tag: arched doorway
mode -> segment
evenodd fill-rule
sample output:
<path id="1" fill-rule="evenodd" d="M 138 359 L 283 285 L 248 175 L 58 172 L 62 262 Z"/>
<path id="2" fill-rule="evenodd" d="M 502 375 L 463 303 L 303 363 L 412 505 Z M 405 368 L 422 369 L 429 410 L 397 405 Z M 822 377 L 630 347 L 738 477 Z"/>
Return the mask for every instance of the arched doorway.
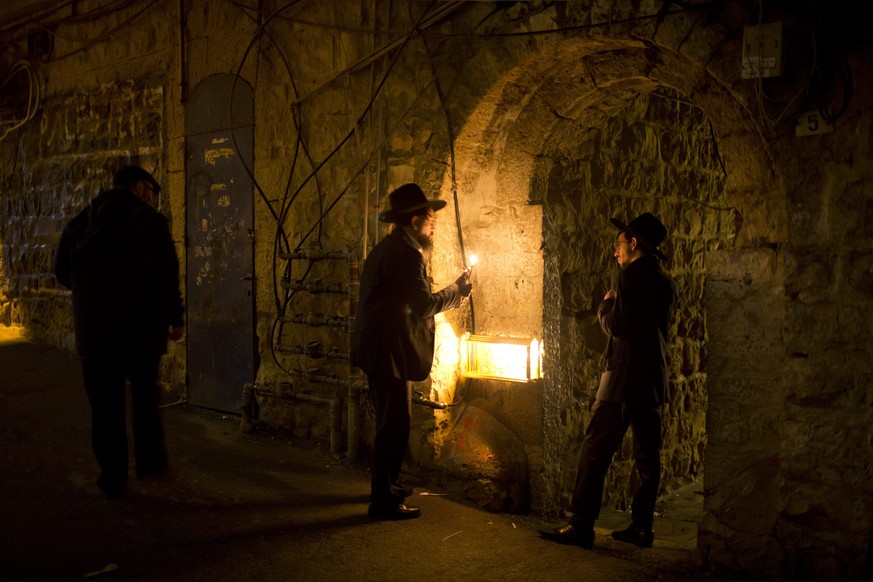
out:
<path id="1" fill-rule="evenodd" d="M 587 404 L 596 383 L 599 331 L 593 325 L 593 311 L 608 286 L 614 269 L 609 242 L 615 235 L 609 216 L 630 218 L 646 209 L 660 215 L 673 231 L 666 251 L 674 257 L 669 268 L 683 278 L 683 306 L 675 324 L 670 357 L 677 394 L 665 424 L 665 489 L 676 488 L 701 478 L 707 441 L 706 421 L 711 405 L 708 389 L 721 381 L 710 376 L 707 364 L 712 327 L 707 325 L 708 256 L 731 253 L 756 235 L 756 216 L 768 208 L 773 222 L 781 219 L 772 170 L 761 140 L 741 106 L 698 65 L 679 54 L 639 42 L 588 38 L 563 41 L 509 69 L 471 112 L 454 145 L 457 182 L 444 184 L 444 199 L 457 188 L 461 215 L 466 218 L 465 247 L 492 250 L 496 259 L 491 270 L 484 259 L 478 268 L 477 323 L 482 333 L 511 334 L 530 329 L 544 340 L 546 378 L 541 387 L 541 441 L 525 443 L 531 463 L 531 488 L 533 508 L 547 515 L 558 515 L 574 478 L 580 430 L 587 420 Z M 631 463 L 618 461 L 610 479 L 609 503 L 621 507 L 634 484 Z M 537 321 L 527 321 L 532 306 L 538 308 Z M 490 296 L 491 290 L 510 288 L 509 294 Z M 449 256 L 446 265 L 456 265 L 459 259 Z"/>

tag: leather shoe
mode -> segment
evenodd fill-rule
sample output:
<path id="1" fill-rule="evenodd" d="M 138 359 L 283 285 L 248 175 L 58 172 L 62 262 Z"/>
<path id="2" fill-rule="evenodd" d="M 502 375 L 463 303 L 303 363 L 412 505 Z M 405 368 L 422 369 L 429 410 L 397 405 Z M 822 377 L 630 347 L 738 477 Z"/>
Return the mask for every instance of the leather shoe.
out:
<path id="1" fill-rule="evenodd" d="M 559 543 L 576 545 L 590 550 L 593 546 L 595 533 L 593 526 L 584 527 L 579 525 L 568 524 L 558 528 L 545 530 L 540 530 L 540 536 L 545 539 Z"/>
<path id="2" fill-rule="evenodd" d="M 421 513 L 419 508 L 407 506 L 404 504 L 400 503 L 398 504 L 385 506 L 370 504 L 368 511 L 368 517 L 375 519 L 397 521 L 418 518 Z"/>
<path id="3" fill-rule="evenodd" d="M 632 525 L 625 529 L 612 532 L 611 537 L 616 540 L 633 544 L 639 547 L 648 548 L 652 548 L 654 537 L 653 529 L 642 528 Z"/>

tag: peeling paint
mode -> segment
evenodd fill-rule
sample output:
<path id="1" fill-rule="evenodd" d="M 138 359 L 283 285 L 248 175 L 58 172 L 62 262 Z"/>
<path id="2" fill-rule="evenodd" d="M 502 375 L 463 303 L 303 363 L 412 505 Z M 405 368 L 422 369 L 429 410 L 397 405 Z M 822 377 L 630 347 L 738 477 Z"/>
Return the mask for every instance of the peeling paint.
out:
<path id="1" fill-rule="evenodd" d="M 201 286 L 205 282 L 212 282 L 214 279 L 214 272 L 210 264 L 207 262 L 202 265 L 196 277 L 196 285 Z"/>
<path id="2" fill-rule="evenodd" d="M 218 160 L 223 158 L 228 159 L 233 158 L 237 153 L 231 148 L 217 148 L 215 149 L 209 149 L 204 151 L 204 159 L 205 163 L 214 166 L 216 165 Z"/>

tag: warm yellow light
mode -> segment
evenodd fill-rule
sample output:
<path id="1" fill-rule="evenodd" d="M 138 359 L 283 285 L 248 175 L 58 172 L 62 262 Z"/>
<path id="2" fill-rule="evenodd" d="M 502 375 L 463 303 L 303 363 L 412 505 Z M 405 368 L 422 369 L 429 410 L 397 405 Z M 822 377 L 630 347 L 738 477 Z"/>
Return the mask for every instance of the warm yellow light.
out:
<path id="1" fill-rule="evenodd" d="M 475 266 L 478 262 L 478 258 L 476 254 L 471 254 L 469 257 L 469 266 L 471 267 Z"/>
<path id="2" fill-rule="evenodd" d="M 541 378 L 541 344 L 535 339 L 477 335 L 468 335 L 462 341 L 462 362 L 465 376 L 470 377 L 500 379 L 525 382 Z"/>

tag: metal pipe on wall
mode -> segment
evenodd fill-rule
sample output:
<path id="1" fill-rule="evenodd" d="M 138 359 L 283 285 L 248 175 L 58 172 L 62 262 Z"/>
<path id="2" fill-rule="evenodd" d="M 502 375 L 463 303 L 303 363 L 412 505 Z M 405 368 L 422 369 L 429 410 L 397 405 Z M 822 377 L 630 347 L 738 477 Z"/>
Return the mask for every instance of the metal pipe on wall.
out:
<path id="1" fill-rule="evenodd" d="M 187 17 L 184 0 L 179 0 L 179 14 L 180 22 L 179 26 L 180 32 L 179 56 L 180 66 L 180 103 L 186 104 L 188 100 L 187 59 L 187 47 L 186 43 L 187 21 Z"/>
<path id="2" fill-rule="evenodd" d="M 348 316 L 337 316 L 331 317 L 321 313 L 291 314 L 282 317 L 287 322 L 309 325 L 313 327 L 329 326 L 345 328 L 348 335 L 349 348 L 352 343 L 355 318 L 358 306 L 360 285 L 359 278 L 360 261 L 355 253 L 344 251 L 327 251 L 320 249 L 301 249 L 281 254 L 283 260 L 347 260 L 349 288 L 345 289 L 337 285 L 326 286 L 311 284 L 299 284 L 300 289 L 313 293 L 346 291 L 348 299 Z M 347 387 L 347 432 L 346 453 L 348 461 L 357 462 L 361 450 L 362 426 L 361 396 L 365 383 L 363 373 L 349 362 L 349 371 L 348 378 L 322 374 L 318 369 L 304 370 L 286 370 L 289 374 L 302 378 L 309 382 Z M 331 406 L 331 451 L 339 453 L 339 439 L 341 439 L 341 408 L 337 399 L 337 406 Z M 325 355 L 320 346 L 295 347 L 276 350 L 288 353 L 305 353 L 312 357 L 335 356 L 340 351 L 331 349 Z M 248 419 L 245 410 L 243 423 L 250 431 L 253 400 L 251 394 L 254 388 L 249 388 L 248 392 L 244 389 L 244 409 L 248 410 Z"/>
<path id="3" fill-rule="evenodd" d="M 240 432 L 249 433 L 253 428 L 253 411 L 255 400 L 258 395 L 282 399 L 305 401 L 329 405 L 330 417 L 330 449 L 332 454 L 338 455 L 342 453 L 342 404 L 338 398 L 327 398 L 292 390 L 293 386 L 289 383 L 282 383 L 271 385 L 249 383 L 244 385 L 243 390 L 242 415 L 240 425 Z"/>
<path id="4" fill-rule="evenodd" d="M 347 459 L 352 462 L 357 461 L 360 454 L 360 444 L 362 431 L 361 420 L 360 400 L 363 384 L 363 375 L 360 369 L 356 368 L 349 362 L 349 381 L 347 401 L 348 408 L 347 445 Z M 359 263 L 357 256 L 350 254 L 348 261 L 348 278 L 349 282 L 348 289 L 348 338 L 350 350 L 353 341 L 354 329 L 360 294 Z"/>

